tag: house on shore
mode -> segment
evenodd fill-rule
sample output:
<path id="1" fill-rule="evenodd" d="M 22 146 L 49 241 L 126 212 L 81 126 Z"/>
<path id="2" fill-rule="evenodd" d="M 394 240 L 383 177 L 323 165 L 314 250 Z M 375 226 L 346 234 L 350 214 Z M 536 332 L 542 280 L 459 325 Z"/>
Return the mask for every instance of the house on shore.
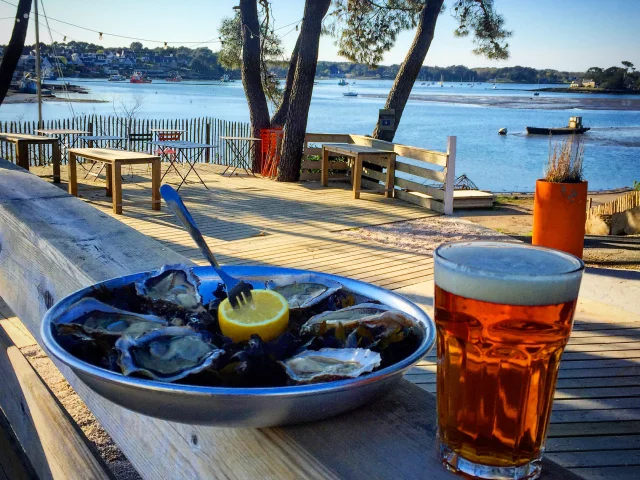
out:
<path id="1" fill-rule="evenodd" d="M 571 83 L 570 88 L 596 88 L 596 85 L 597 86 L 595 81 L 591 79 L 589 80 L 584 79 L 581 81 L 575 80 Z"/>

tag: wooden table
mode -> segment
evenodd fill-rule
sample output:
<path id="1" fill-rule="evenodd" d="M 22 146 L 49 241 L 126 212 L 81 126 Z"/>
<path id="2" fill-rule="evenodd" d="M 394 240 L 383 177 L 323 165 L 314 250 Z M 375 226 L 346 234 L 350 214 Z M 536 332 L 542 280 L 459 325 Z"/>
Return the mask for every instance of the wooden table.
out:
<path id="1" fill-rule="evenodd" d="M 360 199 L 361 183 L 361 178 L 363 170 L 363 162 L 369 162 L 386 168 L 385 185 L 385 196 L 392 199 L 394 191 L 394 178 L 396 154 L 392 151 L 382 150 L 370 147 L 344 143 L 342 144 L 325 144 L 322 148 L 321 177 L 321 184 L 324 188 L 328 186 L 329 169 L 329 156 L 344 156 L 354 158 L 354 164 L 352 170 L 353 194 L 354 199 Z"/>
<path id="2" fill-rule="evenodd" d="M 77 156 L 88 160 L 105 163 L 107 171 L 106 176 L 106 196 L 112 196 L 114 213 L 122 215 L 122 184 L 121 169 L 122 165 L 127 165 L 152 163 L 152 210 L 160 210 L 160 157 L 143 153 L 123 150 L 118 150 L 95 148 L 71 148 L 69 152 L 69 162 L 68 166 L 69 176 L 69 191 L 71 195 L 77 196 L 77 173 L 76 168 Z"/>
<path id="3" fill-rule="evenodd" d="M 28 149 L 29 145 L 51 145 L 52 151 L 53 177 L 54 183 L 60 183 L 60 171 L 61 157 L 59 140 L 56 138 L 52 138 L 35 135 L 11 133 L 0 133 L 0 140 L 10 142 L 15 145 L 17 164 L 23 168 L 29 171 L 29 166 Z"/>
<path id="4" fill-rule="evenodd" d="M 60 143 L 60 147 L 63 159 L 67 159 L 68 153 L 68 149 L 75 147 L 79 135 L 92 134 L 88 131 L 75 129 L 37 129 L 35 132 L 44 136 L 57 138 Z"/>
<path id="5" fill-rule="evenodd" d="M 435 396 L 404 380 L 388 395 L 363 408 L 322 422 L 267 429 L 231 429 L 172 423 L 135 413 L 103 399 L 92 391 L 69 369 L 53 359 L 65 377 L 145 480 L 193 478 L 275 479 L 294 480 L 302 478 L 363 480 L 383 478 L 398 480 L 408 479 L 461 480 L 443 469 L 435 455 Z M 106 279 L 151 269 L 163 264 L 191 264 L 188 259 L 87 204 L 69 196 L 60 196 L 60 189 L 0 159 L 0 229 L 3 233 L 3 251 L 0 263 L 0 292 L 15 314 L 39 340 L 42 316 L 50 305 L 73 291 Z M 48 471 L 61 472 L 54 478 L 103 478 L 88 470 L 81 474 L 70 472 L 84 456 L 55 455 L 60 449 L 73 447 L 73 441 L 53 442 L 51 438 L 67 438 L 50 419 L 57 417 L 51 413 L 33 422 L 35 405 L 21 400 L 22 389 L 0 388 L 0 393 L 18 397 L 9 405 L 20 425 L 32 432 L 36 452 L 43 460 L 66 467 L 66 472 L 51 467 Z M 542 479 L 570 480 L 577 477 L 545 458 Z M 52 436 L 41 436 L 43 423 L 52 432 Z M 40 453 L 44 444 L 48 455 Z M 15 191 L 21 192 L 20 198 L 15 198 Z"/>

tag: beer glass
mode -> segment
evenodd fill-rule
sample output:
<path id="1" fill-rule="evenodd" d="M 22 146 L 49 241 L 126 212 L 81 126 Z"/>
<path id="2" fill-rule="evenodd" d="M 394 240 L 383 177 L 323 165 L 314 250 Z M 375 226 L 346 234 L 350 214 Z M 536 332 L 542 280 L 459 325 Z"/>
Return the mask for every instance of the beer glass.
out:
<path id="1" fill-rule="evenodd" d="M 560 251 L 514 243 L 481 241 L 444 244 L 435 250 L 435 319 L 437 330 L 437 389 L 438 433 L 441 459 L 447 469 L 473 477 L 492 479 L 531 479 L 539 476 L 561 355 L 570 335 L 584 264 L 580 259 Z"/>

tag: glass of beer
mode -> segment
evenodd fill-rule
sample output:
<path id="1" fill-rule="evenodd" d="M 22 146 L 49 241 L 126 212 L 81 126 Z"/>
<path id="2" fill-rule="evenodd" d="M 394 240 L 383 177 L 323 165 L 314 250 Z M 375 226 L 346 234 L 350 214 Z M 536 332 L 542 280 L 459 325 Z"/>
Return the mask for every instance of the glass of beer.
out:
<path id="1" fill-rule="evenodd" d="M 496 479 L 531 479 L 539 476 L 561 355 L 570 335 L 584 264 L 577 257 L 560 251 L 514 243 L 481 241 L 444 244 L 435 250 L 435 319 L 437 330 L 437 387 L 438 437 L 442 462 L 449 470 L 477 478 Z"/>

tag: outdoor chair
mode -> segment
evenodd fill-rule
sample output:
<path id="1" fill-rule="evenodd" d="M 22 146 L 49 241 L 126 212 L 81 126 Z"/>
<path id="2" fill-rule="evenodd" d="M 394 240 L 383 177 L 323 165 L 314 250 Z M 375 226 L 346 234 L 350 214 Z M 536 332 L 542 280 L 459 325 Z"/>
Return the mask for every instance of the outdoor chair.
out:
<path id="1" fill-rule="evenodd" d="M 159 141 L 177 141 L 181 140 L 182 132 L 158 132 L 157 136 Z M 157 147 L 156 154 L 166 158 L 171 158 L 171 160 L 176 160 L 176 153 L 175 149 L 169 148 L 162 149 Z"/>
<path id="2" fill-rule="evenodd" d="M 139 144 L 146 142 L 153 141 L 153 133 L 129 133 L 127 137 L 128 146 L 129 150 L 136 151 L 140 151 L 150 153 L 150 147 L 144 146 L 141 148 L 139 148 Z"/>

